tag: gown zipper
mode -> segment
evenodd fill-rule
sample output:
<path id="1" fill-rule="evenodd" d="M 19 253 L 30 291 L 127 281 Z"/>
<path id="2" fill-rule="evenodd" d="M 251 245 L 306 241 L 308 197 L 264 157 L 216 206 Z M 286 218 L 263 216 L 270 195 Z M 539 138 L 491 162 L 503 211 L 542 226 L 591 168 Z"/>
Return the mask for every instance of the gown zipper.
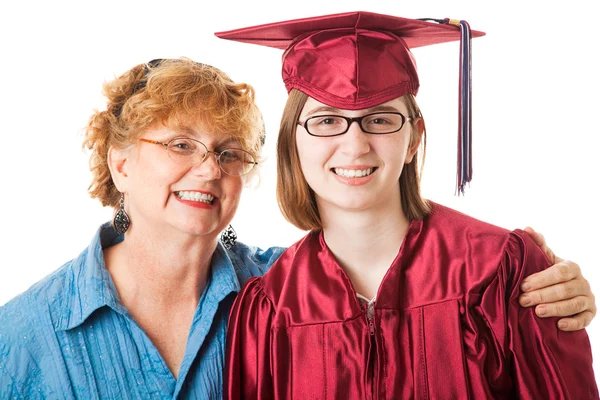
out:
<path id="1" fill-rule="evenodd" d="M 365 304 L 364 309 L 368 327 L 369 329 L 369 339 L 370 343 L 368 356 L 367 363 L 367 379 L 371 378 L 371 399 L 376 399 L 376 384 L 375 371 L 376 363 L 377 347 L 375 334 L 374 311 L 374 302 L 369 302 Z"/>

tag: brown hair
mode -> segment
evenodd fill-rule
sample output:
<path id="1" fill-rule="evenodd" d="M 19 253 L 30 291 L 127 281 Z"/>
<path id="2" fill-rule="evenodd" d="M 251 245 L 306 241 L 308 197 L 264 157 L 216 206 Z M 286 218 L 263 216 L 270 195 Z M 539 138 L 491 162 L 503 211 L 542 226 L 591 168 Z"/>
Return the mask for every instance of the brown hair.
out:
<path id="1" fill-rule="evenodd" d="M 249 84 L 235 83 L 223 72 L 212 66 L 198 63 L 186 58 L 153 61 L 136 66 L 117 78 L 103 85 L 103 93 L 108 99 L 106 111 L 95 111 L 85 128 L 84 148 L 91 150 L 90 167 L 93 177 L 88 190 L 91 196 L 99 199 L 104 206 L 118 207 L 120 194 L 114 184 L 107 163 L 108 152 L 111 146 L 120 149 L 124 149 L 136 142 L 144 131 L 157 122 L 174 129 L 191 124 L 200 124 L 206 131 L 216 134 L 226 134 L 235 137 L 243 148 L 251 153 L 258 161 L 264 138 L 264 126 L 261 114 L 254 101 L 254 90 Z"/>
<path id="2" fill-rule="evenodd" d="M 287 220 L 300 229 L 305 230 L 321 230 L 322 226 L 314 192 L 309 186 L 302 172 L 296 144 L 296 135 L 297 123 L 308 96 L 300 91 L 292 88 L 283 112 L 277 145 L 277 200 L 282 213 Z M 409 220 L 420 219 L 430 213 L 431 209 L 429 202 L 421 197 L 420 190 L 420 175 L 425 156 L 426 144 L 426 133 L 424 127 L 423 138 L 421 143 L 422 153 L 418 150 L 410 164 L 405 165 L 399 179 L 401 196 L 401 205 L 404 213 Z M 412 117 L 421 117 L 421 113 L 414 96 L 410 94 L 402 97 Z M 412 127 L 411 144 L 418 138 L 418 118 L 413 118 L 411 122 Z"/>

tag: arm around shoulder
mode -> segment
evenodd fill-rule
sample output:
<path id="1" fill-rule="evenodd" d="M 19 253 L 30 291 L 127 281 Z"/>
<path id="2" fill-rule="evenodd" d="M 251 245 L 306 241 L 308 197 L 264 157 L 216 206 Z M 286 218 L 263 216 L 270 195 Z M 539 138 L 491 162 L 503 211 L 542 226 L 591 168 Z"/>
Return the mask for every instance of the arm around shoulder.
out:
<path id="1" fill-rule="evenodd" d="M 510 358 L 512 364 L 513 380 L 518 398 L 570 399 L 598 399 L 599 395 L 594 376 L 590 342 L 585 330 L 574 332 L 564 332 L 558 329 L 554 318 L 548 319 L 537 318 L 533 309 L 523 308 L 519 305 L 520 288 L 522 281 L 526 276 L 542 270 L 552 263 L 525 232 L 515 231 L 508 240 L 499 272 L 499 279 L 503 281 L 505 290 L 507 331 L 505 355 Z"/>

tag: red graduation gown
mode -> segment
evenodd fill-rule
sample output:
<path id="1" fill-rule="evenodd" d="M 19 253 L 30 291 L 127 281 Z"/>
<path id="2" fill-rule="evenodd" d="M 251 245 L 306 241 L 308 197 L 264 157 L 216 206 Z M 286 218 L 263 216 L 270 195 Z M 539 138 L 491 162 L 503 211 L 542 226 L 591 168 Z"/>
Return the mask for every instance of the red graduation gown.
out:
<path id="1" fill-rule="evenodd" d="M 229 320 L 224 399 L 500 399 L 509 398 L 538 399 L 598 399 L 598 390 L 595 382 L 589 340 L 585 331 L 567 333 L 557 330 L 556 319 L 538 319 L 531 308 L 522 308 L 518 303 L 519 285 L 523 278 L 550 265 L 548 259 L 523 231 L 511 232 L 479 221 L 440 205 L 434 205 L 433 213 L 425 219 L 412 221 L 400 250 L 380 286 L 371 320 L 360 304 L 351 282 L 326 245 L 321 232 L 312 232 L 287 250 L 264 277 L 250 280 L 236 300 Z"/>

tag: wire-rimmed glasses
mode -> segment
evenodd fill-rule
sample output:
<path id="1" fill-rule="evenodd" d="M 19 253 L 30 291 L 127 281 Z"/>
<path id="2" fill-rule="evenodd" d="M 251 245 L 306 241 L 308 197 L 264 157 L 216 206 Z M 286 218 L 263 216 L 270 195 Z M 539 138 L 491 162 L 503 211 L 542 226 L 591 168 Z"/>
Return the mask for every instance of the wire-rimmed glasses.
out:
<path id="1" fill-rule="evenodd" d="M 223 172 L 232 176 L 240 176 L 248 174 L 254 167 L 257 163 L 251 153 L 241 149 L 233 148 L 228 148 L 218 152 L 208 150 L 207 146 L 198 140 L 184 137 L 178 137 L 172 139 L 167 143 L 141 138 L 138 140 L 149 143 L 164 146 L 170 158 L 177 163 L 192 166 L 197 165 L 205 161 L 209 153 L 215 154 L 217 163 Z"/>

